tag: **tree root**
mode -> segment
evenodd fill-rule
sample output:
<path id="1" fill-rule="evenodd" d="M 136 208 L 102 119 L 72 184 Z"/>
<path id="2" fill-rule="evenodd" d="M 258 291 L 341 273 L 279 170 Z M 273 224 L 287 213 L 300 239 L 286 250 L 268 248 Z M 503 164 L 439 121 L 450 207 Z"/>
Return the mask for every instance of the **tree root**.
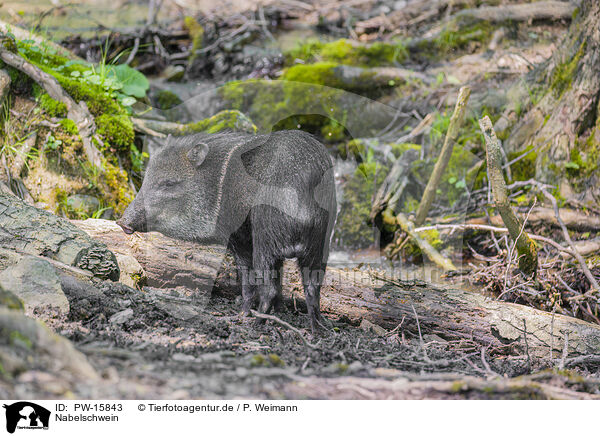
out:
<path id="1" fill-rule="evenodd" d="M 77 124 L 82 141 L 85 154 L 89 162 L 101 172 L 104 173 L 103 162 L 103 157 L 101 153 L 92 142 L 92 138 L 94 138 L 96 128 L 94 119 L 83 101 L 76 103 L 67 92 L 63 89 L 55 78 L 49 74 L 43 71 L 20 56 L 0 46 L 0 59 L 9 65 L 24 73 L 41 86 L 52 98 L 65 104 L 68 112 L 67 116 Z"/>

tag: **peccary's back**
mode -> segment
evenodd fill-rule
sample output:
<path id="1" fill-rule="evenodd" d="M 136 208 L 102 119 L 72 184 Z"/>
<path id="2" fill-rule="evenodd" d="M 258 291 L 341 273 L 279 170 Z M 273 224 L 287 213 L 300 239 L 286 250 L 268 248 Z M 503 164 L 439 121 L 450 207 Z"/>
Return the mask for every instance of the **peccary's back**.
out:
<path id="1" fill-rule="evenodd" d="M 242 155 L 242 160 L 249 174 L 262 184 L 299 189 L 306 189 L 322 183 L 322 178 L 332 167 L 332 162 L 323 144 L 311 135 L 305 132 L 296 130 L 288 130 L 274 132 L 268 135 L 258 135 L 251 141 L 258 145 Z"/>

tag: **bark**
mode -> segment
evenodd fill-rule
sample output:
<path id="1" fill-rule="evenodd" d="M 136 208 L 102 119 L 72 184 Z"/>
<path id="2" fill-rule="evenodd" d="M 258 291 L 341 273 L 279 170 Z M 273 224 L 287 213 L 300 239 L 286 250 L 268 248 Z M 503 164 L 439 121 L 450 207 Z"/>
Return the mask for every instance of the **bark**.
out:
<path id="1" fill-rule="evenodd" d="M 532 356 L 548 356 L 551 348 L 556 353 L 562 352 L 564 345 L 564 333 L 568 333 L 568 351 L 570 357 L 597 352 L 600 341 L 600 327 L 568 316 L 552 314 L 528 307 L 489 299 L 477 293 L 433 286 L 421 281 L 402 281 L 377 278 L 360 271 L 348 271 L 329 268 L 321 296 L 322 313 L 331 318 L 343 318 L 358 326 L 365 320 L 388 330 L 395 329 L 404 317 L 403 329 L 417 335 L 416 314 L 423 334 L 435 334 L 447 340 L 472 340 L 479 344 L 503 349 L 513 347 L 521 351 L 525 349 L 524 332 L 527 339 L 528 349 Z M 106 243 L 116 253 L 133 254 L 146 269 L 149 278 L 165 289 L 195 283 L 192 287 L 207 289 L 210 280 L 221 265 L 222 249 L 175 241 L 158 234 L 136 234 L 127 237 L 113 222 L 102 220 L 88 220 L 75 223 L 94 237 Z M 296 268 L 286 262 L 284 276 L 284 297 L 302 303 L 304 296 Z M 224 273 L 217 281 L 217 286 L 235 291 L 224 276 L 235 274 L 231 263 L 224 262 Z"/>
<path id="2" fill-rule="evenodd" d="M 16 197 L 8 194 L 0 193 L 0 247 L 21 254 L 27 254 L 45 257 L 63 264 L 91 272 L 95 277 L 114 280 L 119 279 L 119 270 L 115 256 L 109 251 L 105 245 L 94 240 L 85 233 L 67 221 L 48 212 L 28 205 Z"/>
<path id="3" fill-rule="evenodd" d="M 536 277 L 538 263 L 537 258 L 537 248 L 535 244 L 524 230 L 524 226 L 516 216 L 510 205 L 510 201 L 508 197 L 506 185 L 502 171 L 502 161 L 501 146 L 492 126 L 490 118 L 486 116 L 479 121 L 481 129 L 485 137 L 486 146 L 488 178 L 490 182 L 495 202 L 495 205 L 515 244 L 519 255 L 519 268 L 522 272 L 531 277 Z"/>
<path id="4" fill-rule="evenodd" d="M 571 152 L 590 137 L 596 146 L 600 137 L 599 126 L 597 121 L 598 101 L 600 94 L 600 29 L 600 3 L 594 0 L 583 0 L 577 14 L 569 29 L 568 33 L 549 61 L 539 66 L 527 79 L 530 87 L 536 83 L 545 93 L 539 102 L 533 105 L 513 128 L 506 142 L 508 151 L 520 150 L 528 146 L 534 146 L 538 154 L 536 165 L 536 179 L 554 183 L 565 182 L 565 163 L 570 160 Z M 511 118 L 509 113 L 505 118 Z"/>

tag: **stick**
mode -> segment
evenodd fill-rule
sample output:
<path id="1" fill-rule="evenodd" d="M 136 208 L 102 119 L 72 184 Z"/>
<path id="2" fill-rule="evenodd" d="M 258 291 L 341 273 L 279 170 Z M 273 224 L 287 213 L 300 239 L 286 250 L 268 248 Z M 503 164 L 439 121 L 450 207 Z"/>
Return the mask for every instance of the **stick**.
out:
<path id="1" fill-rule="evenodd" d="M 479 120 L 480 128 L 484 134 L 486 145 L 488 179 L 491 185 L 496 207 L 511 237 L 515 241 L 519 256 L 519 269 L 528 276 L 535 278 L 537 271 L 538 262 L 536 245 L 526 232 L 522 232 L 522 226 L 511 207 L 507 194 L 506 184 L 504 178 L 501 167 L 502 157 L 500 149 L 500 144 L 492 125 L 491 120 L 487 116 Z"/>
<path id="2" fill-rule="evenodd" d="M 430 230 L 440 230 L 444 229 L 461 230 L 469 229 L 476 230 L 484 230 L 499 233 L 509 233 L 508 228 L 497 227 L 488 225 L 470 224 L 438 224 L 434 225 L 415 228 L 414 231 L 418 233 Z M 533 240 L 535 240 L 549 244 L 561 252 L 575 257 L 574 252 L 570 249 L 564 247 L 555 241 L 542 236 L 531 234 L 526 235 Z"/>
<path id="3" fill-rule="evenodd" d="M 254 317 L 262 319 L 269 320 L 273 321 L 292 331 L 298 335 L 301 339 L 306 347 L 312 349 L 317 349 L 317 346 L 309 342 L 299 330 L 288 323 L 273 315 L 271 315 L 260 313 L 255 310 L 251 310 L 251 313 Z"/>
<path id="4" fill-rule="evenodd" d="M 467 103 L 471 92 L 469 87 L 462 87 L 459 92 L 457 102 L 452 116 L 450 122 L 444 143 L 439 157 L 437 160 L 424 192 L 416 214 L 415 224 L 418 226 L 424 222 L 427 216 L 436 192 L 438 185 L 452 155 L 453 148 L 457 138 L 459 130 L 463 122 Z"/>
<path id="5" fill-rule="evenodd" d="M 457 269 L 453 264 L 451 260 L 442 255 L 424 239 L 420 238 L 414 230 L 414 225 L 403 213 L 399 213 L 394 217 L 397 223 L 405 233 L 407 233 L 410 237 L 419 247 L 424 254 L 433 262 L 442 268 L 446 271 L 456 271 Z M 388 208 L 384 213 L 384 216 L 390 212 Z"/>

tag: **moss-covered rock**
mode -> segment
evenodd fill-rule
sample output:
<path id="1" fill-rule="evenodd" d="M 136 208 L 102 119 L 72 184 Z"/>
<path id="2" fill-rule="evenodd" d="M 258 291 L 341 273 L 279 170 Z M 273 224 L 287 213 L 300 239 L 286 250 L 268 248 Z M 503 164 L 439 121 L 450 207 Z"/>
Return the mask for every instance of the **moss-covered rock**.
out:
<path id="1" fill-rule="evenodd" d="M 238 110 L 224 110 L 211 117 L 192 123 L 186 124 L 184 128 L 180 131 L 175 133 L 183 135 L 201 132 L 205 132 L 211 134 L 229 130 L 251 133 L 257 133 L 257 126 L 248 117 Z"/>
<path id="2" fill-rule="evenodd" d="M 171 91 L 167 90 L 161 90 L 156 93 L 155 100 L 158 108 L 163 110 L 167 110 L 180 105 L 182 101 L 176 94 Z"/>
<path id="3" fill-rule="evenodd" d="M 296 48 L 286 53 L 286 60 L 288 65 L 292 65 L 297 59 L 307 62 L 321 61 L 358 66 L 388 66 L 403 62 L 407 57 L 408 52 L 405 46 L 402 42 L 387 43 L 388 42 L 376 42 L 369 44 L 361 43 L 346 39 L 340 39 L 336 41 L 324 43 L 318 40 L 310 40 L 302 44 Z"/>
<path id="4" fill-rule="evenodd" d="M 376 241 L 375 234 L 377 230 L 368 222 L 371 209 L 371 202 L 374 192 L 383 181 L 390 169 L 374 161 L 360 163 L 351 177 L 343 186 L 343 195 L 333 238 L 335 245 L 345 248 L 366 248 L 372 246 Z"/>

